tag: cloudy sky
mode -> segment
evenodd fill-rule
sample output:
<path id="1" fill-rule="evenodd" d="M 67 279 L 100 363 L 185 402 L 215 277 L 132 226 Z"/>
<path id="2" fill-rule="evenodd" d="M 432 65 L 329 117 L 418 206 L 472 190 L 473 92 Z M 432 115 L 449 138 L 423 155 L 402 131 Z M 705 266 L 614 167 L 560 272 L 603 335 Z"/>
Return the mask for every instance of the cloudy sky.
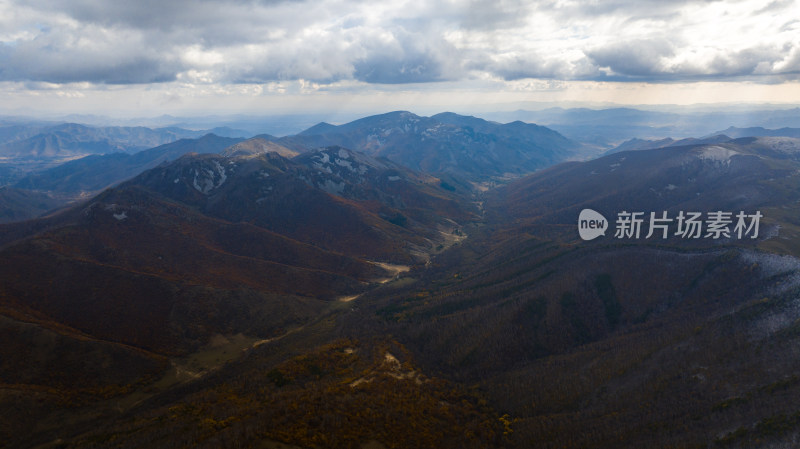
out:
<path id="1" fill-rule="evenodd" d="M 289 1 L 201 0 L 0 0 L 0 112 L 99 112 L 126 115 L 279 112 L 346 109 L 372 111 L 407 109 L 415 111 L 500 109 L 528 102 L 663 104 L 742 102 L 800 103 L 800 6 L 796 0 L 726 0 L 722 1 L 658 0 L 465 1 L 387 2 L 334 0 Z"/>

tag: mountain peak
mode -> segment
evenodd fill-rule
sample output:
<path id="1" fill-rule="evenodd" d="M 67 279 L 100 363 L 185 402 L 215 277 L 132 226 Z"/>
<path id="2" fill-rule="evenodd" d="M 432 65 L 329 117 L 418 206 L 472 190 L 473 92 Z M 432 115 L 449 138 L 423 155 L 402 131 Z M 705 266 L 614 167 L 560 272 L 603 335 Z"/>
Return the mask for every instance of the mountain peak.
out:
<path id="1" fill-rule="evenodd" d="M 221 154 L 223 157 L 231 157 L 242 156 L 251 157 L 267 153 L 276 153 L 284 157 L 289 158 L 296 157 L 299 153 L 289 149 L 277 143 L 266 137 L 257 136 L 242 142 L 237 143 L 225 149 Z"/>
<path id="2" fill-rule="evenodd" d="M 300 134 L 279 139 L 278 143 L 301 153 L 310 149 L 336 145 L 387 159 L 411 169 L 434 175 L 447 175 L 478 182 L 526 174 L 574 155 L 579 145 L 549 128 L 522 122 L 514 122 L 506 125 L 470 116 L 464 116 L 451 112 L 446 112 L 429 117 L 419 116 L 408 111 L 394 111 L 366 117 L 338 126 L 320 124 Z"/>
<path id="3" fill-rule="evenodd" d="M 325 134 L 333 131 L 338 127 L 326 122 L 321 122 L 299 133 L 299 135 L 307 136 Z"/>

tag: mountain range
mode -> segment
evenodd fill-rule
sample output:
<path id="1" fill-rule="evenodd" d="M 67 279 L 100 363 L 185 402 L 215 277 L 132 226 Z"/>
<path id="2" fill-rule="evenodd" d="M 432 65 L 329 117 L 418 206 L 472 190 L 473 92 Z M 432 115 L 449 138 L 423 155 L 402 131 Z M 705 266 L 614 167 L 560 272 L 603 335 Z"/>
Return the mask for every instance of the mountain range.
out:
<path id="1" fill-rule="evenodd" d="M 715 143 L 724 143 L 733 139 L 725 134 L 718 134 L 713 136 L 705 138 L 688 138 L 676 140 L 668 137 L 663 139 L 654 140 L 650 140 L 634 138 L 627 141 L 605 152 L 604 155 L 616 153 L 623 151 L 628 151 L 669 147 Z"/>
<path id="2" fill-rule="evenodd" d="M 117 184 L 161 163 L 173 160 L 188 152 L 207 153 L 216 153 L 242 140 L 238 139 L 218 137 L 212 133 L 197 139 L 183 139 L 151 149 L 132 154 L 124 153 L 115 153 L 99 155 L 92 155 L 69 161 L 51 168 L 29 174 L 16 181 L 13 185 L 2 187 L 4 193 L 0 197 L 0 223 L 31 219 L 74 202 L 90 198 L 106 188 Z"/>
<path id="3" fill-rule="evenodd" d="M 0 157 L 33 160 L 65 159 L 83 156 L 90 154 L 102 154 L 118 152 L 135 152 L 172 142 L 184 138 L 194 138 L 210 133 L 225 136 L 233 135 L 237 137 L 246 136 L 246 133 L 226 128 L 217 128 L 206 131 L 192 131 L 174 127 L 155 129 L 143 127 L 93 127 L 72 123 L 52 125 L 12 125 L 0 127 Z"/>
<path id="4" fill-rule="evenodd" d="M 48 192 L 58 195 L 74 196 L 95 194 L 106 188 L 133 177 L 146 170 L 168 161 L 174 160 L 187 153 L 218 153 L 244 139 L 220 137 L 213 134 L 208 134 L 202 137 L 182 139 L 132 154 L 120 153 L 93 155 L 70 161 L 49 169 L 27 175 L 14 184 L 16 188 Z"/>
<path id="5" fill-rule="evenodd" d="M 107 393 L 118 397 L 166 370 L 165 359 L 193 353 L 217 336 L 241 334 L 268 338 L 302 325 L 338 303 L 339 299 L 360 294 L 372 283 L 390 278 L 407 263 L 424 263 L 430 255 L 457 240 L 458 221 L 472 218 L 472 205 L 440 186 L 436 178 L 418 174 L 390 162 L 337 147 L 306 153 L 294 161 L 275 153 L 233 156 L 189 154 L 150 170 L 86 202 L 45 220 L 4 225 L 1 257 L 4 267 L 0 291 L 5 335 L 12 341 L 9 351 L 28 346 L 23 353 L 35 354 L 35 360 L 9 356 L 0 375 L 4 385 L 14 385 L 26 401 L 25 391 L 43 391 L 46 406 L 59 408 L 63 400 L 96 403 Z M 76 372 L 53 367 L 64 350 L 71 351 L 92 369 L 82 370 L 79 383 L 71 377 Z M 111 363 L 129 367 L 124 376 L 98 367 Z"/>
<path id="6" fill-rule="evenodd" d="M 747 137 L 787 137 L 800 138 L 800 128 L 795 128 L 785 127 L 777 129 L 768 129 L 761 127 L 750 127 L 746 128 L 731 127 L 714 134 L 722 134 L 730 136 L 734 138 Z"/>
<path id="7" fill-rule="evenodd" d="M 43 193 L 61 201 L 60 205 L 97 194 L 103 189 L 115 185 L 163 162 L 175 159 L 184 153 L 220 153 L 226 156 L 259 154 L 273 151 L 288 157 L 330 146 L 339 146 L 362 152 L 372 156 L 384 157 L 403 166 L 439 177 L 443 183 L 451 188 L 470 190 L 474 188 L 473 183 L 490 182 L 517 177 L 579 154 L 579 145 L 544 127 L 516 122 L 503 125 L 476 118 L 444 113 L 428 118 L 405 112 L 396 112 L 367 118 L 338 126 L 320 123 L 296 135 L 279 138 L 271 135 L 261 134 L 246 140 L 209 134 L 200 138 L 182 139 L 145 150 L 132 153 L 121 151 L 90 155 L 22 176 L 13 183 L 13 187 Z M 14 217 L 33 218 L 36 211 L 19 211 Z M 100 132 L 93 128 L 83 127 L 73 141 L 90 131 Z M 23 147 L 31 142 L 27 139 L 15 143 Z M 125 128 L 112 128 L 118 131 Z"/>
<path id="8" fill-rule="evenodd" d="M 357 150 L 375 156 L 381 156 L 412 169 L 434 174 L 448 174 L 473 182 L 486 181 L 495 178 L 514 177 L 528 173 L 579 154 L 580 145 L 547 128 L 522 122 L 502 124 L 451 113 L 443 113 L 428 117 L 421 117 L 409 112 L 400 111 L 365 118 L 337 126 L 321 123 L 294 136 L 290 136 L 277 140 L 281 145 L 299 151 L 308 148 L 335 145 Z"/>
<path id="9" fill-rule="evenodd" d="M 7 447 L 459 447 L 655 447 L 790 447 L 800 433 L 797 297 L 800 292 L 800 139 L 783 136 L 720 137 L 646 142 L 595 159 L 569 161 L 584 150 L 552 130 L 523 123 L 502 124 L 446 113 L 427 118 L 398 111 L 338 126 L 321 123 L 295 136 L 230 139 L 209 135 L 130 154 L 95 156 L 27 179 L 56 191 L 103 191 L 43 218 L 0 225 L 0 333 L 5 343 L 0 356 L 0 437 Z M 605 220 L 605 233 L 588 242 L 579 235 L 579 217 L 586 208 Z M 679 216 L 698 212 L 703 232 L 693 237 L 680 232 Z M 618 231 L 627 213 L 642 213 L 642 232 L 638 237 Z M 714 214 L 729 213 L 728 233 L 712 232 Z M 760 223 L 737 236 L 736 214 Z M 658 216 L 667 231 L 646 235 Z"/>
<path id="10" fill-rule="evenodd" d="M 728 127 L 761 127 L 772 129 L 797 127 L 799 109 L 795 108 L 776 109 L 764 106 L 732 106 L 723 110 L 717 109 L 707 109 L 700 106 L 689 106 L 646 109 L 619 107 L 597 109 L 579 108 L 568 109 L 557 107 L 540 110 L 519 110 L 486 114 L 487 118 L 500 121 L 508 121 L 519 120 L 541 124 L 559 132 L 569 138 L 594 147 L 600 152 L 606 151 L 631 138 L 655 140 L 669 136 L 679 139 L 688 137 L 709 136 L 727 133 L 716 131 Z M 733 137 L 762 136 L 762 134 L 729 135 Z"/>

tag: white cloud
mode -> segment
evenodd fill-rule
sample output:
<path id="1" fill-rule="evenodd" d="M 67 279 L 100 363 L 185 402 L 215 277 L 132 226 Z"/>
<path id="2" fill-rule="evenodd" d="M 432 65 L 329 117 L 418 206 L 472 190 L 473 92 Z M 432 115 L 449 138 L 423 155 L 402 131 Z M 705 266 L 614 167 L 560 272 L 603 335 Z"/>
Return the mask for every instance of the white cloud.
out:
<path id="1" fill-rule="evenodd" d="M 798 15 L 791 2 L 776 1 L 766 6 L 757 1 L 699 2 L 628 1 L 539 3 L 506 1 L 443 1 L 420 4 L 381 4 L 341 1 L 313 2 L 258 2 L 233 0 L 105 2 L 98 0 L 4 0 L 1 4 L 0 35 L 5 43 L 0 54 L 3 80 L 84 81 L 104 83 L 145 83 L 191 78 L 214 82 L 264 82 L 292 79 L 326 81 L 357 79 L 373 83 L 409 83 L 461 79 L 480 71 L 505 79 L 540 78 L 568 80 L 603 77 L 603 68 L 615 79 L 641 78 L 663 81 L 699 76 L 766 76 L 778 74 L 786 63 L 776 59 L 775 49 L 792 52 L 800 45 L 796 37 Z"/>
<path id="2" fill-rule="evenodd" d="M 422 3 L 417 2 L 205 0 L 149 0 L 118 2 L 95 0 L 0 0 L 0 81 L 26 83 L 31 82 L 75 86 L 83 82 L 92 86 L 161 85 L 165 90 L 187 85 L 229 96 L 236 85 L 260 85 L 262 90 L 251 95 L 290 95 L 294 92 L 350 92 L 371 85 L 382 91 L 396 85 L 425 92 L 429 84 L 470 86 L 476 79 L 496 88 L 514 91 L 519 86 L 563 86 L 569 82 L 600 81 L 659 83 L 715 81 L 771 84 L 798 80 L 800 65 L 800 11 L 792 0 L 776 0 L 767 4 L 759 0 L 698 1 L 625 0 L 587 1 L 436 0 Z"/>

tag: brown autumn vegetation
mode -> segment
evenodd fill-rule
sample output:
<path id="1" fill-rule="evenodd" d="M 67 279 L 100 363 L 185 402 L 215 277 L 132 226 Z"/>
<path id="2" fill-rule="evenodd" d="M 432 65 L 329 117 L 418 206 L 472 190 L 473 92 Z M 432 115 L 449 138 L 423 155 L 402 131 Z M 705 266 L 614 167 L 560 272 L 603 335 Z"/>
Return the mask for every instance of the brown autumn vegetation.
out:
<path id="1" fill-rule="evenodd" d="M 793 231 L 798 183 L 793 171 L 749 159 L 725 165 L 694 161 L 659 172 L 653 152 L 630 158 L 656 180 L 604 190 L 589 176 L 589 169 L 608 166 L 609 161 L 564 166 L 525 180 L 487 199 L 487 220 L 466 229 L 469 239 L 394 282 L 372 287 L 351 303 L 321 302 L 307 296 L 266 294 L 271 285 L 228 256 L 272 260 L 271 245 L 237 243 L 235 229 L 256 240 L 263 222 L 227 224 L 211 232 L 204 228 L 166 238 L 130 237 L 134 250 L 110 231 L 96 233 L 105 243 L 93 249 L 83 229 L 61 228 L 5 250 L 21 268 L 5 271 L 1 305 L 44 329 L 119 341 L 168 354 L 184 354 L 201 344 L 211 333 L 248 332 L 263 336 L 281 335 L 291 325 L 297 337 L 278 338 L 249 351 L 214 373 L 157 395 L 117 415 L 98 417 L 95 429 L 85 419 L 100 411 L 89 402 L 56 406 L 54 398 L 70 387 L 8 386 L 3 411 L 24 408 L 50 424 L 43 435 L 59 437 L 61 447 L 253 447 L 288 444 L 300 447 L 359 447 L 372 441 L 385 447 L 699 448 L 792 447 L 800 436 L 799 325 L 797 267 L 782 259 L 788 268 L 769 268 L 777 262 L 755 249 L 760 242 L 603 241 L 576 244 L 574 218 L 583 201 L 610 204 L 681 204 L 688 208 L 729 207 L 771 203 L 786 215 L 772 217 L 784 233 Z M 227 248 L 209 257 L 213 264 L 193 260 L 172 278 L 139 254 L 173 242 L 199 243 L 202 248 L 181 249 L 186 256 Z M 99 386 L 93 398 L 120 396 L 138 381 L 133 370 L 118 387 L 91 366 L 80 372 Z M 339 200 L 381 226 L 365 225 L 378 234 L 390 230 L 400 236 L 404 227 L 375 215 L 352 198 Z M 572 185 L 558 177 L 582 179 L 591 197 L 567 202 L 572 194 L 553 187 Z M 26 376 L 44 384 L 43 361 L 13 360 L 6 375 L 18 365 L 32 367 Z M 678 175 L 704 177 L 704 182 L 656 192 Z M 200 221 L 199 204 L 152 216 L 156 222 L 175 213 Z M 119 223 L 108 210 L 94 222 L 106 227 L 137 223 L 136 213 Z M 56 417 L 83 413 L 83 427 L 70 429 L 55 422 Z M 15 437 L 11 447 L 28 447 L 31 443 L 7 424 L 1 430 Z M 327 253 L 318 261 L 342 260 L 345 273 L 364 265 Z M 281 288 L 323 289 L 329 279 L 316 284 L 274 283 Z M 248 286 L 237 291 L 226 283 L 230 276 Z M 356 227 L 341 242 L 355 242 L 362 228 Z M 133 270 L 107 263 L 127 258 Z M 309 219 L 310 211 L 296 211 L 292 219 Z M 792 249 L 788 237 L 775 246 L 781 250 Z M 183 277 L 210 285 L 175 283 Z M 42 278 L 54 283 L 39 287 L 31 280 Z M 765 201 L 763 191 L 781 193 Z M 710 195 L 698 199 L 697 185 Z M 300 259 L 314 251 L 296 249 Z M 379 246 L 381 252 L 407 247 Z M 54 375 L 66 380 L 71 369 Z M 31 254 L 46 254 L 40 264 Z M 92 355 L 92 363 L 109 355 Z"/>
<path id="2" fill-rule="evenodd" d="M 254 351 L 247 360 L 224 372 L 230 377 L 212 387 L 187 396 L 172 404 L 138 415 L 111 428 L 89 433 L 63 446 L 76 448 L 123 447 L 257 447 L 263 441 L 275 441 L 307 448 L 358 448 L 372 440 L 387 448 L 430 447 L 474 448 L 495 447 L 503 442 L 509 432 L 498 415 L 475 393 L 443 379 L 426 376 L 415 367 L 409 353 L 398 343 L 388 340 L 374 341 L 363 344 L 349 340 L 339 340 L 305 354 L 294 357 L 272 368 L 260 365 L 258 351 Z"/>

